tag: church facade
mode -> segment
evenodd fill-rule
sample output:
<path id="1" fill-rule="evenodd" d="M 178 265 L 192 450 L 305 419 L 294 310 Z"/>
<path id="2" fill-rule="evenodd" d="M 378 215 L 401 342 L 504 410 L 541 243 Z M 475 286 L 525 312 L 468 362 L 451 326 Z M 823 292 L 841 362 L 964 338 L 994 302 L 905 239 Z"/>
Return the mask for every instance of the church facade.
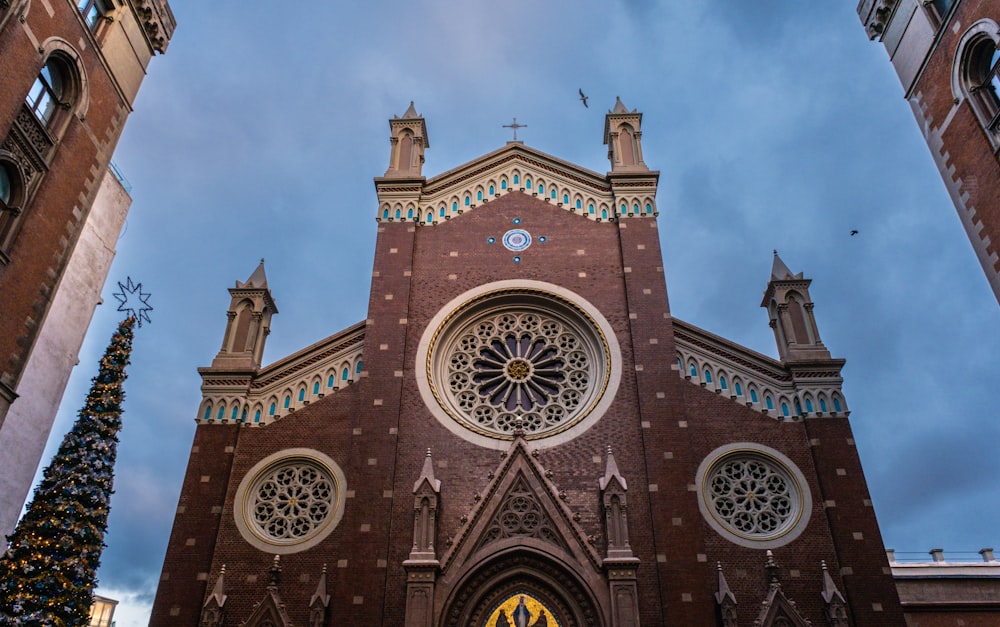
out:
<path id="1" fill-rule="evenodd" d="M 820 337 L 806 278 L 775 257 L 762 302 L 775 334 L 780 359 L 768 357 L 671 316 L 662 264 L 656 196 L 658 174 L 643 161 L 641 114 L 617 101 L 603 128 L 611 169 L 601 175 L 515 142 L 430 179 L 421 172 L 429 141 L 425 122 L 412 107 L 390 122 L 390 167 L 376 180 L 378 230 L 367 319 L 268 366 L 260 362 L 276 307 L 262 265 L 234 287 L 221 349 L 209 367 L 200 369 L 204 398 L 150 623 L 159 626 L 372 624 L 418 626 L 903 625 L 904 619 L 851 431 L 840 372 L 845 360 L 832 358 Z"/>

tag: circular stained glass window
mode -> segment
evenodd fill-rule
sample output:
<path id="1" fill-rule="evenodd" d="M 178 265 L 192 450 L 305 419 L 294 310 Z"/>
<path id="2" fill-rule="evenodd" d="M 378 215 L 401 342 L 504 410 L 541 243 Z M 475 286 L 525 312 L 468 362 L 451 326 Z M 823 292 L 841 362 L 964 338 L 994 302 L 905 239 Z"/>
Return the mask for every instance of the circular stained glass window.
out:
<path id="1" fill-rule="evenodd" d="M 538 438 L 560 432 L 574 425 L 592 411 L 606 391 L 609 377 L 609 350 L 603 334 L 586 313 L 561 297 L 532 290 L 513 289 L 490 293 L 465 305 L 442 323 L 430 344 L 427 374 L 437 401 L 450 417 L 466 428 L 483 435 L 509 439 L 518 424 L 522 425 L 528 438 Z"/>
<path id="2" fill-rule="evenodd" d="M 259 548 L 276 552 L 292 552 L 309 548 L 328 534 L 339 521 L 343 510 L 343 476 L 334 463 L 325 456 L 304 449 L 280 453 L 258 463 L 241 483 L 237 496 L 237 525 L 245 538 Z M 288 551 L 275 551 L 280 547 L 286 547 Z"/>
<path id="3" fill-rule="evenodd" d="M 805 505 L 809 502 L 801 472 L 764 450 L 732 450 L 718 457 L 703 473 L 701 481 L 702 488 L 701 501 L 703 511 L 717 530 L 741 544 L 741 540 L 755 543 L 777 541 L 782 544 L 794 538 L 807 521 L 808 515 Z"/>

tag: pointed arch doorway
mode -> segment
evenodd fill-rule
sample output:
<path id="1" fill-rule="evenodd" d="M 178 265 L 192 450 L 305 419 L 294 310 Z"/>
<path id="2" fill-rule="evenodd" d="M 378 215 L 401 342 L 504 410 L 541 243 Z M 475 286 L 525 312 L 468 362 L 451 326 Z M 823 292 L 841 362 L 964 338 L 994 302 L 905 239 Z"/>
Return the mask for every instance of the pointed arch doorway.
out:
<path id="1" fill-rule="evenodd" d="M 474 567 L 459 581 L 447 602 L 441 625 L 447 627 L 600 627 L 606 624 L 604 616 L 587 584 L 558 561 L 526 549 L 515 549 Z"/>

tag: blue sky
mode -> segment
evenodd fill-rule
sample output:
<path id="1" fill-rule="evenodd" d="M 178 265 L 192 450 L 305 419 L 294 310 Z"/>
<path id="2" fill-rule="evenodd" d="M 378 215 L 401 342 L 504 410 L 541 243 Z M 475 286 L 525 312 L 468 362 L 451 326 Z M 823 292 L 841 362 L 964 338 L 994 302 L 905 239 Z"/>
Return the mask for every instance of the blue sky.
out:
<path id="1" fill-rule="evenodd" d="M 58 417 L 47 458 L 72 421 L 115 324 L 113 283 L 130 275 L 153 293 L 153 323 L 138 334 L 130 375 L 110 529 L 100 577 L 102 594 L 123 599 L 119 626 L 145 625 L 186 465 L 200 393 L 196 367 L 208 365 L 221 343 L 230 286 L 249 276 L 262 256 L 281 313 L 274 318 L 264 361 L 272 361 L 365 318 L 377 204 L 371 179 L 385 172 L 389 153 L 387 118 L 402 114 L 411 99 L 427 121 L 430 143 L 423 172 L 430 177 L 504 145 L 512 117 L 529 126 L 518 133 L 527 145 L 601 173 L 609 168 L 602 140 L 604 116 L 617 97 L 642 112 L 645 163 L 661 172 L 658 201 L 666 278 L 674 316 L 762 352 L 777 355 L 765 311 L 758 307 L 776 248 L 792 270 L 810 276 L 819 332 L 833 355 L 846 358 L 845 383 L 855 433 L 887 547 L 920 553 L 941 546 L 950 554 L 998 545 L 995 522 L 1000 519 L 1000 421 L 996 420 L 1000 313 L 923 141 L 883 48 L 867 39 L 851 3 L 570 1 L 332 3 L 310 0 L 291 5 L 173 0 L 178 27 L 167 54 L 154 60 L 114 159 L 133 185 L 133 205 L 109 280 Z M 591 98 L 588 110 L 576 98 L 578 87 Z"/>

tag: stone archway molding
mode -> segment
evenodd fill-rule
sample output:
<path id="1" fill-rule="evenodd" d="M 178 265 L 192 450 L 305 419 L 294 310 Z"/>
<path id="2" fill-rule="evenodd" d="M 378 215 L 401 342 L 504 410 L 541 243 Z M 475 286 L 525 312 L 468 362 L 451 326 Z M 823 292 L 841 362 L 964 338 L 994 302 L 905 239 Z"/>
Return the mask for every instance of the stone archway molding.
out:
<path id="1" fill-rule="evenodd" d="M 484 622 L 499 603 L 516 593 L 526 593 L 540 600 L 557 614 L 561 627 L 603 627 L 609 623 L 603 609 L 607 604 L 601 603 L 597 593 L 600 588 L 593 587 L 566 564 L 560 562 L 553 555 L 543 553 L 530 547 L 519 546 L 509 548 L 494 554 L 486 560 L 466 569 L 444 602 L 438 627 L 485 627 Z"/>

